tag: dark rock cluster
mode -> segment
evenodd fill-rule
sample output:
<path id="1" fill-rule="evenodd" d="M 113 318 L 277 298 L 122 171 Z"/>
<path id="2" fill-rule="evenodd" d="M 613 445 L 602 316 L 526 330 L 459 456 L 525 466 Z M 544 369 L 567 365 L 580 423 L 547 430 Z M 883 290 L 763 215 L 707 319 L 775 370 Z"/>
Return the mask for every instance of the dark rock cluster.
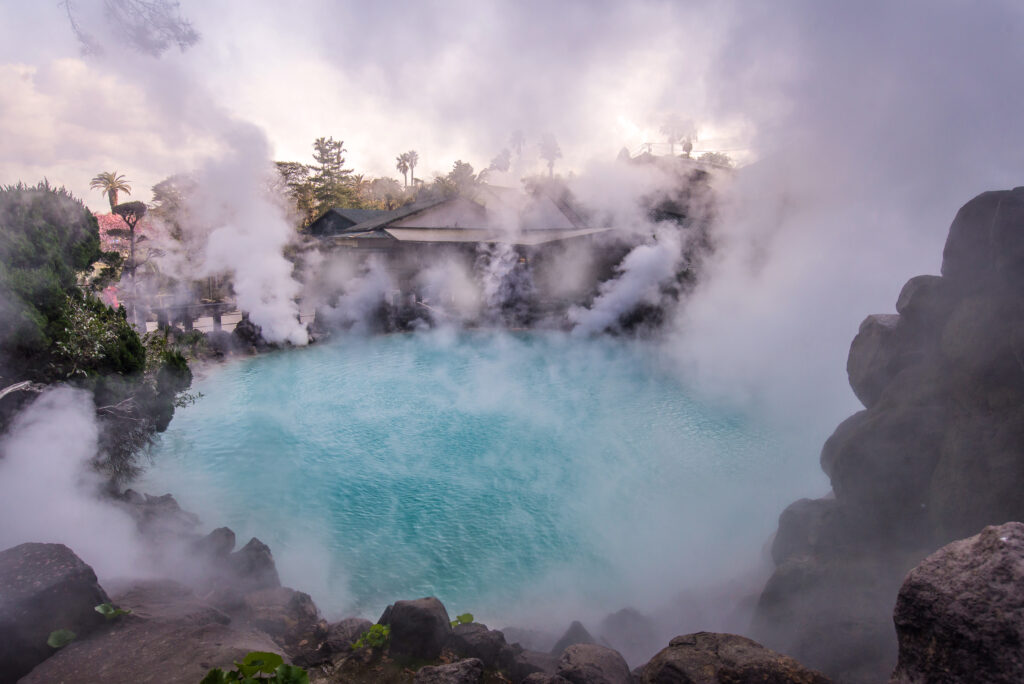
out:
<path id="1" fill-rule="evenodd" d="M 982 193 L 961 208 L 951 226 L 943 255 L 942 276 L 918 276 L 907 282 L 896 301 L 896 314 L 868 316 L 852 344 L 848 364 L 849 383 L 865 408 L 839 425 L 822 450 L 821 463 L 833 486 L 830 497 L 796 502 L 782 514 L 772 552 L 777 568 L 763 592 L 757 611 L 755 637 L 844 681 L 883 681 L 896 661 L 896 640 L 890 614 L 904 576 L 917 562 L 945 543 L 973 534 L 986 525 L 1024 518 L 1024 339 L 1024 188 Z"/>

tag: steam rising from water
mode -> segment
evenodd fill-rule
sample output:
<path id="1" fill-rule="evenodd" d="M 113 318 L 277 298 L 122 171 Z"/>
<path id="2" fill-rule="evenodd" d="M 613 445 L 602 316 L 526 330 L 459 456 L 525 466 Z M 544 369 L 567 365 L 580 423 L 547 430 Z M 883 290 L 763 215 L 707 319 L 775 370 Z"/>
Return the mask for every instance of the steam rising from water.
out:
<path id="1" fill-rule="evenodd" d="M 445 331 L 354 340 L 232 363 L 198 383 L 204 399 L 179 413 L 164 436 L 144 488 L 178 492 L 183 505 L 240 533 L 259 535 L 282 561 L 283 580 L 310 592 L 333 615 L 356 611 L 371 617 L 394 599 L 436 594 L 453 610 L 521 624 L 599 617 L 628 605 L 653 613 L 675 614 L 673 628 L 723 626 L 726 607 L 720 603 L 705 614 L 677 614 L 675 602 L 682 592 L 701 592 L 758 565 L 778 509 L 806 488 L 823 487 L 822 477 L 804 468 L 801 448 L 758 419 L 706 401 L 668 374 L 651 345 L 553 335 L 458 334 Z M 759 589 L 753 582 L 732 594 L 727 604 Z M 310 547 L 327 551 L 327 559 L 307 557 Z"/>

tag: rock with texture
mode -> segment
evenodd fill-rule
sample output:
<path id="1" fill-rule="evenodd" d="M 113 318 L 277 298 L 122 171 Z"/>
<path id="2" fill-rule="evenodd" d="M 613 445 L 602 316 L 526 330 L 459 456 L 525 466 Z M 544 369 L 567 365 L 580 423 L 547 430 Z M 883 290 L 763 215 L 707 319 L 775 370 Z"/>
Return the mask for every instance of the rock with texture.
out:
<path id="1" fill-rule="evenodd" d="M 391 632 L 389 648 L 389 654 L 393 656 L 433 660 L 437 658 L 452 632 L 449 616 L 444 606 L 437 598 L 428 597 L 415 600 L 404 600 L 388 606 L 378 622 L 390 626 Z"/>
<path id="2" fill-rule="evenodd" d="M 317 608 L 308 594 L 283 587 L 258 590 L 248 594 L 244 598 L 244 614 L 252 624 L 272 637 L 289 653 L 317 649 L 327 634 L 327 623 L 321 619 Z"/>
<path id="3" fill-rule="evenodd" d="M 104 618 L 95 611 L 95 606 L 108 602 L 109 598 L 98 583 L 94 571 L 63 544 L 25 543 L 0 552 L 0 682 L 14 682 L 56 651 L 46 644 L 50 633 L 61 628 L 71 630 L 81 638 L 106 624 Z"/>
<path id="4" fill-rule="evenodd" d="M 243 548 L 229 555 L 227 561 L 232 577 L 233 588 L 237 591 L 244 593 L 269 588 L 276 588 L 281 586 L 275 563 L 269 547 L 256 538 L 252 538 Z"/>
<path id="5" fill-rule="evenodd" d="M 600 624 L 599 631 L 602 640 L 620 653 L 630 665 L 636 665 L 644 662 L 650 658 L 656 650 L 657 639 L 655 626 L 652 620 L 635 609 L 625 608 L 605 617 Z"/>
<path id="6" fill-rule="evenodd" d="M 102 682 L 106 684 L 134 684 L 150 681 L 172 684 L 196 684 L 213 667 L 229 668 L 250 651 L 280 652 L 280 648 L 265 634 L 253 629 L 232 626 L 228 616 L 197 597 L 187 587 L 166 581 L 138 583 L 125 592 L 114 596 L 112 601 L 120 607 L 132 609 L 132 614 L 115 619 L 107 629 L 89 638 L 75 641 L 38 666 L 22 680 L 20 684 L 52 684 L 60 682 Z"/>
<path id="7" fill-rule="evenodd" d="M 805 667 L 792 658 L 774 652 L 747 638 L 738 635 L 701 632 L 677 637 L 642 668 L 640 681 L 644 684 L 728 684 L 754 682 L 761 684 L 829 684 L 830 680 L 823 675 Z"/>
<path id="8" fill-rule="evenodd" d="M 575 644 L 567 647 L 559 659 L 557 674 L 573 684 L 632 684 L 632 675 L 624 658 L 615 650 L 595 644 Z"/>
<path id="9" fill-rule="evenodd" d="M 426 666 L 419 669 L 416 673 L 413 680 L 414 684 L 480 684 L 483 680 L 484 667 L 482 662 L 474 657 L 452 663 L 436 666 Z"/>
<path id="10" fill-rule="evenodd" d="M 483 662 L 484 666 L 489 669 L 497 667 L 503 650 L 507 645 L 504 635 L 499 630 L 490 630 L 484 625 L 479 623 L 457 624 L 448 639 L 446 647 L 456 654 L 465 658 L 476 658 Z"/>
<path id="11" fill-rule="evenodd" d="M 978 535 L 949 544 L 927 558 L 909 573 L 900 591 L 894 617 L 899 644 L 899 659 L 892 681 L 902 684 L 951 684 L 963 682 L 985 682 L 991 684 L 1024 682 L 1024 523 L 1012 522 L 997 526 L 987 527 Z"/>

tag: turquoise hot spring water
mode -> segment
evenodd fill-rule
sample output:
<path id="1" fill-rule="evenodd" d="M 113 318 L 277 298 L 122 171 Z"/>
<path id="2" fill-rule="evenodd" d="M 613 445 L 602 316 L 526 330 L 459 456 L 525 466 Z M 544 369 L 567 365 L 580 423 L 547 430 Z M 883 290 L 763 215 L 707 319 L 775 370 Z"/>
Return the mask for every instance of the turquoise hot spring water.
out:
<path id="1" fill-rule="evenodd" d="M 766 421 L 696 395 L 662 360 L 655 345 L 600 338 L 582 340 L 559 334 L 436 333 L 342 338 L 322 345 L 237 360 L 208 368 L 193 386 L 203 397 L 178 412 L 155 446 L 140 488 L 153 493 L 172 492 L 184 507 L 200 514 L 206 530 L 226 524 L 237 532 L 240 544 L 256 535 L 273 548 L 284 583 L 310 592 L 327 615 L 362 614 L 372 619 L 394 599 L 436 595 L 455 613 L 466 611 L 509 619 L 551 610 L 615 610 L 627 605 L 650 609 L 681 591 L 711 585 L 760 563 L 782 507 L 804 492 L 815 455 L 799 455 Z"/>

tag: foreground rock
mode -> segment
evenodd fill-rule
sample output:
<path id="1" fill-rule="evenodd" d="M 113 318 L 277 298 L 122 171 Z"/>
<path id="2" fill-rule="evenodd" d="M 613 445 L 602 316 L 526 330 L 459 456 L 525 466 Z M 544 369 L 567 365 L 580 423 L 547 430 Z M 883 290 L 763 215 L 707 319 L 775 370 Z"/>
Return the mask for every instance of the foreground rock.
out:
<path id="1" fill-rule="evenodd" d="M 768 645 L 846 682 L 884 682 L 896 665 L 896 637 L 890 614 L 905 574 L 940 546 L 1009 520 L 1024 520 L 1024 356 L 1024 309 L 1019 303 L 1024 284 L 1024 188 L 980 194 L 962 207 L 951 224 L 939 275 L 917 276 L 906 283 L 896 300 L 896 313 L 866 318 L 851 346 L 847 368 L 851 387 L 866 408 L 840 424 L 821 450 L 821 466 L 831 480 L 832 493 L 823 499 L 799 501 L 782 514 L 772 551 L 777 568 L 758 602 L 754 636 Z"/>
<path id="2" fill-rule="evenodd" d="M 417 671 L 413 680 L 415 684 L 479 684 L 483 682 L 484 668 L 483 663 L 478 659 L 472 658 L 437 666 L 426 666 Z"/>
<path id="3" fill-rule="evenodd" d="M 452 632 L 449 617 L 443 604 L 433 596 L 414 600 L 399 601 L 387 607 L 378 622 L 390 626 L 391 631 L 390 642 L 388 651 L 391 656 L 427 660 L 435 660 L 440 654 L 442 649 Z"/>
<path id="4" fill-rule="evenodd" d="M 894 617 L 899 643 L 899 661 L 892 681 L 900 684 L 982 682 L 993 683 L 1024 683 L 1024 523 L 1012 522 L 986 528 L 977 536 L 949 544 L 926 559 L 908 575 L 900 591 Z"/>
<path id="5" fill-rule="evenodd" d="M 280 648 L 266 634 L 254 629 L 233 626 L 229 617 L 196 596 L 187 587 L 168 581 L 159 581 L 139 584 L 112 599 L 118 607 L 132 609 L 132 614 L 118 618 L 104 631 L 89 638 L 73 642 L 42 663 L 21 680 L 22 684 L 52 684 L 56 682 L 103 682 L 107 684 L 135 684 L 146 681 L 188 684 L 196 684 L 212 667 L 228 667 L 251 651 L 280 652 Z"/>
<path id="6" fill-rule="evenodd" d="M 617 651 L 595 644 L 576 644 L 567 647 L 559 658 L 557 675 L 574 684 L 632 684 L 632 676 L 625 660 Z"/>
<path id="7" fill-rule="evenodd" d="M 26 543 L 0 552 L 0 683 L 14 682 L 52 654 L 56 650 L 47 645 L 48 636 L 55 630 L 67 629 L 82 637 L 104 626 L 105 620 L 94 608 L 110 600 L 99 585 L 94 571 L 63 544 Z"/>
<path id="8" fill-rule="evenodd" d="M 823 675 L 805 667 L 793 659 L 765 648 L 756 642 L 738 635 L 701 632 L 677 637 L 640 670 L 642 684 L 726 684 L 756 682 L 760 684 L 829 684 L 830 680 Z"/>

